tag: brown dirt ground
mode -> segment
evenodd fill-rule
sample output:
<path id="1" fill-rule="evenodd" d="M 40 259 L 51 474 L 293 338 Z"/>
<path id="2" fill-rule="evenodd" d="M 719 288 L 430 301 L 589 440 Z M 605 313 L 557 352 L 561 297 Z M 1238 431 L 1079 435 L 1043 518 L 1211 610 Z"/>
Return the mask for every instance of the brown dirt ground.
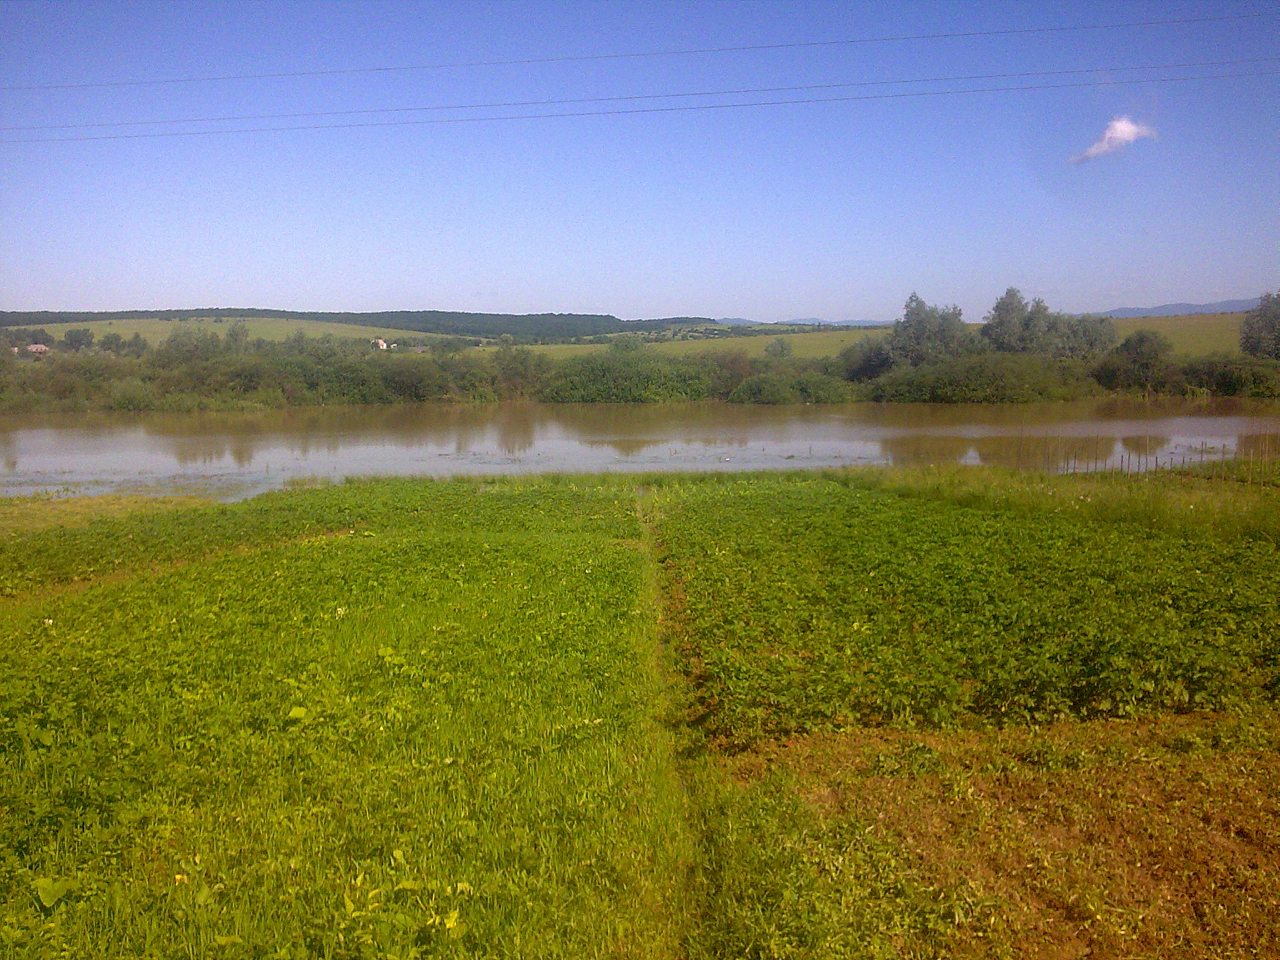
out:
<path id="1" fill-rule="evenodd" d="M 1280 712 L 1240 717 L 1200 714 L 1146 720 L 1064 724 L 1037 730 L 916 733 L 864 729 L 804 737 L 723 760 L 734 777 L 748 782 L 778 764 L 795 776 L 800 792 L 827 817 L 856 819 L 902 847 L 926 884 L 985 905 L 972 922 L 958 927 L 947 952 L 958 957 L 1105 958 L 1168 957 L 1280 957 Z"/>

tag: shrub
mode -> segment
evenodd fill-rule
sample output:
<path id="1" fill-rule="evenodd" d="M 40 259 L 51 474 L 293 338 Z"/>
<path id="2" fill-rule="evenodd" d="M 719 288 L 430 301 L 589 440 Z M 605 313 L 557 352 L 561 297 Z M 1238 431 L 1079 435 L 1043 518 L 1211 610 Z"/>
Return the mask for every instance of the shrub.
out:
<path id="1" fill-rule="evenodd" d="M 872 398 L 878 401 L 955 403 L 1028 402 L 1042 400 L 1064 400 L 1086 396 L 1095 390 L 1078 364 L 1034 355 L 989 353 L 972 355 L 911 368 L 899 367 L 887 373 L 872 384 Z"/>
<path id="2" fill-rule="evenodd" d="M 745 379 L 730 395 L 728 400 L 735 403 L 778 404 L 796 403 L 800 398 L 799 393 L 793 386 L 790 378 L 774 374 L 761 374 Z"/>
<path id="3" fill-rule="evenodd" d="M 1093 375 L 1098 382 L 1109 389 L 1171 390 L 1181 386 L 1181 373 L 1172 362 L 1172 345 L 1167 338 L 1156 332 L 1148 330 L 1139 330 L 1130 335 L 1095 367 Z"/>
<path id="4" fill-rule="evenodd" d="M 1261 398 L 1280 398 L 1280 362 L 1251 357 L 1215 356 L 1191 361 L 1182 369 L 1188 386 L 1207 390 L 1216 395 Z"/>

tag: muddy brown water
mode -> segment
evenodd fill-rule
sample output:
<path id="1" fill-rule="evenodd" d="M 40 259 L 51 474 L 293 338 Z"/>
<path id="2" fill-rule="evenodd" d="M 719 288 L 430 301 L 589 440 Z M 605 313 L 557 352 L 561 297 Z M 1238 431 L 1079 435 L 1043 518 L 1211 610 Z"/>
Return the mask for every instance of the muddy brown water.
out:
<path id="1" fill-rule="evenodd" d="M 232 500 L 304 480 L 373 475 L 445 476 L 555 472 L 720 471 L 956 462 L 1042 470 L 1147 469 L 1174 461 L 1280 455 L 1280 403 L 1104 400 L 1062 404 L 984 405 L 869 404 L 769 407 L 709 403 L 648 405 L 425 405 L 288 409 L 255 413 L 15 415 L 0 416 L 0 494 L 200 491 Z"/>

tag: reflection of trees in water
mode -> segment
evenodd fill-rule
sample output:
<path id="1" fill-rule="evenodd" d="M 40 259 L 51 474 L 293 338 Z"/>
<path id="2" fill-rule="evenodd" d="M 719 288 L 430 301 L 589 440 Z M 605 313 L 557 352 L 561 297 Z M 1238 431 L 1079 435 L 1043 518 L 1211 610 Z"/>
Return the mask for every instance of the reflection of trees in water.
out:
<path id="1" fill-rule="evenodd" d="M 178 465 L 191 466 L 214 463 L 226 459 L 229 455 L 239 467 L 249 466 L 253 461 L 256 451 L 256 445 L 251 437 L 225 436 L 192 436 L 172 438 L 172 447 L 171 452 Z"/>
<path id="2" fill-rule="evenodd" d="M 1125 401 L 1106 401 L 1100 404 L 1010 405 L 1003 407 L 870 404 L 835 408 L 775 408 L 719 404 L 586 405 L 497 404 L 421 404 L 296 408 L 248 413 L 97 415 L 29 419 L 59 430 L 73 424 L 77 432 L 104 440 L 127 463 L 144 433 L 151 451 L 157 447 L 190 469 L 233 461 L 241 468 L 272 462 L 279 453 L 290 451 L 300 458 L 324 451 L 338 463 L 356 446 L 433 447 L 440 453 L 455 451 L 483 459 L 523 454 L 548 441 L 559 456 L 572 443 L 612 449 L 625 458 L 648 452 L 658 459 L 668 448 L 747 449 L 779 444 L 877 444 L 882 457 L 894 463 L 942 463 L 971 460 L 1023 469 L 1080 470 L 1127 464 L 1134 470 L 1140 457 L 1166 456 L 1173 442 L 1158 432 L 1170 428 L 1152 420 L 1173 415 L 1195 418 L 1220 412 L 1173 402 L 1157 406 Z M 1273 428 L 1275 408 L 1240 408 L 1254 433 L 1223 437 L 1220 424 L 1178 426 L 1178 450 L 1186 449 L 1189 461 L 1197 455 L 1201 436 L 1213 437 L 1218 457 L 1234 448 L 1238 457 L 1280 457 L 1280 430 Z M 1115 418 L 1129 421 L 1115 429 L 1129 432 L 1118 443 L 1110 437 L 1026 436 L 1057 430 L 1067 432 L 1104 431 Z M 18 471 L 17 440 L 0 431 L 0 466 Z M 395 460 L 394 449 L 382 457 Z"/>
<path id="3" fill-rule="evenodd" d="M 18 465 L 17 454 L 17 447 L 11 435 L 7 433 L 0 433 L 0 459 L 6 471 L 15 471 Z"/>
<path id="4" fill-rule="evenodd" d="M 1135 457 L 1153 457 L 1163 453 L 1172 442 L 1171 437 L 1158 435 L 1137 435 L 1121 437 L 1120 442 L 1125 452 Z"/>
<path id="5" fill-rule="evenodd" d="M 535 419 L 524 405 L 520 405 L 508 405 L 500 408 L 496 420 L 497 446 L 504 454 L 513 455 L 525 452 L 532 448 L 536 437 Z"/>
<path id="6" fill-rule="evenodd" d="M 973 446 L 982 464 L 1023 470 L 1074 471 L 1094 469 L 1105 465 L 1115 451 L 1115 440 L 1109 437 L 1041 436 L 988 436 L 974 439 Z"/>
<path id="7" fill-rule="evenodd" d="M 964 458 L 974 444 L 971 438 L 949 436 L 906 434 L 878 440 L 882 455 L 892 463 L 901 465 L 955 462 Z"/>
<path id="8" fill-rule="evenodd" d="M 661 439 L 621 438 L 589 439 L 583 439 L 579 441 L 585 446 L 596 448 L 605 447 L 612 449 L 621 456 L 628 457 L 633 456 L 649 448 L 663 444 L 669 444 L 673 442 Z"/>
<path id="9" fill-rule="evenodd" d="M 1236 458 L 1248 458 L 1270 460 L 1280 458 L 1280 434 L 1274 433 L 1259 433 L 1255 434 L 1241 434 L 1236 437 Z"/>

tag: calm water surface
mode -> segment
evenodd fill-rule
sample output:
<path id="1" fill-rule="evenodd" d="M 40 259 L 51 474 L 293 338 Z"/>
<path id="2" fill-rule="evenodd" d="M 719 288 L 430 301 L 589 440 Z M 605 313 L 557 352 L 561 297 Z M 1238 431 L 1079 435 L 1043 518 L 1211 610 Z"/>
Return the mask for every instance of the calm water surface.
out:
<path id="1" fill-rule="evenodd" d="M 290 409 L 249 414 L 117 414 L 0 416 L 0 493 L 203 490 L 228 498 L 247 496 L 297 480 L 362 475 L 467 475 L 539 472 L 706 471 L 957 462 L 1063 471 L 1123 466 L 1137 470 L 1163 460 L 1280 454 L 1280 406 L 1231 401 L 1146 403 L 1110 400 L 1065 404 L 982 406 L 969 405 L 861 404 L 832 407 L 767 407 L 716 404 L 620 405 L 432 405 Z"/>

